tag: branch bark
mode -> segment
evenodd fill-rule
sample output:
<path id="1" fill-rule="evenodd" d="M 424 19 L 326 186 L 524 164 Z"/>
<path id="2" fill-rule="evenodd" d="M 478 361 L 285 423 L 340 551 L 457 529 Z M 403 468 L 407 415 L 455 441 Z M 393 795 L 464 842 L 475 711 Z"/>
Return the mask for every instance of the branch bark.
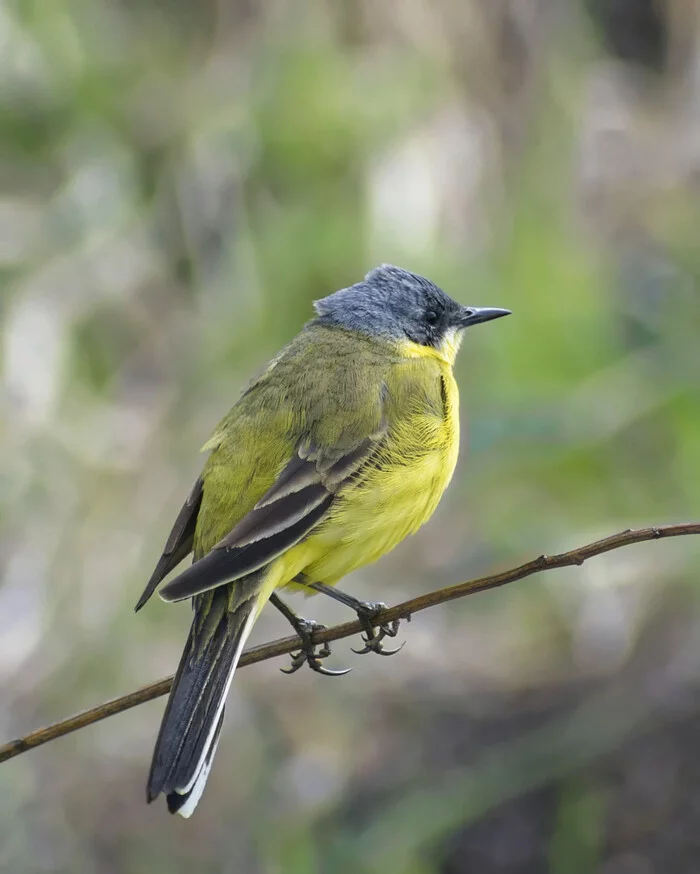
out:
<path id="1" fill-rule="evenodd" d="M 580 565 L 590 558 L 636 543 L 688 535 L 700 534 L 700 521 L 640 529 L 629 529 L 558 555 L 541 555 L 529 562 L 503 572 L 482 577 L 422 595 L 384 610 L 373 619 L 375 626 L 399 619 L 408 619 L 415 613 L 446 602 L 502 586 L 544 571 Z M 65 735 L 168 693 L 173 682 L 171 676 L 109 701 L 16 739 L 0 745 L 0 762 L 8 760 L 22 753 Z M 296 635 L 257 646 L 246 651 L 240 659 L 239 668 L 287 654 L 298 647 L 299 641 Z M 360 633 L 364 629 L 358 620 L 315 632 L 313 638 L 315 643 L 331 642 Z"/>

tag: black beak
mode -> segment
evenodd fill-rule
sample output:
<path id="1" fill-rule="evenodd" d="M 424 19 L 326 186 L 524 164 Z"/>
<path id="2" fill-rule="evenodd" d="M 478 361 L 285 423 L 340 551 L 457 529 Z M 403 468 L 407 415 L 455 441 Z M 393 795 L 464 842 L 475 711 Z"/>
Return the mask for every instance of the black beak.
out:
<path id="1" fill-rule="evenodd" d="M 496 308 L 462 307 L 455 320 L 458 327 L 465 328 L 484 322 L 503 317 L 511 314 L 511 310 Z"/>

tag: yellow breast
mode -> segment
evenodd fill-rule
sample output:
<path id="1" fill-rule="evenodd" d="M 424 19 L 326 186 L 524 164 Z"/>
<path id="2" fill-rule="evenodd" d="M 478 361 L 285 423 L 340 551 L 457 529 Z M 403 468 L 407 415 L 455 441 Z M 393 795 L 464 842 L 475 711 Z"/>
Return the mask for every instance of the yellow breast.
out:
<path id="1" fill-rule="evenodd" d="M 448 362 L 443 357 L 438 364 L 440 411 L 422 409 L 411 411 L 394 423 L 376 462 L 353 487 L 343 492 L 320 528 L 305 541 L 289 551 L 284 560 L 287 581 L 302 570 L 309 578 L 331 584 L 356 569 L 378 559 L 415 531 L 431 517 L 454 472 L 459 446 L 458 390 Z"/>

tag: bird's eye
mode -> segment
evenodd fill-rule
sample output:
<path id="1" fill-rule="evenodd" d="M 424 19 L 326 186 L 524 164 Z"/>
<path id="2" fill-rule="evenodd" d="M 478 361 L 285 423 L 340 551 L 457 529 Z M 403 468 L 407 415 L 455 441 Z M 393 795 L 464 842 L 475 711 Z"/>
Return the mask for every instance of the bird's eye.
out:
<path id="1" fill-rule="evenodd" d="M 424 317 L 427 324 L 433 326 L 437 324 L 439 320 L 439 315 L 436 311 L 432 310 L 427 310 Z"/>

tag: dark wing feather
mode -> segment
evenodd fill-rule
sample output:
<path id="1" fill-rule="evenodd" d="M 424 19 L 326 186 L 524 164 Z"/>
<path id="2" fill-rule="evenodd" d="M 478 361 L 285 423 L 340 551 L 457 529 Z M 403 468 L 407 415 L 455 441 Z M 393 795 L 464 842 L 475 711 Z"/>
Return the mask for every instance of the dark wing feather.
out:
<path id="1" fill-rule="evenodd" d="M 304 538 L 323 518 L 332 504 L 338 491 L 367 461 L 375 452 L 385 432 L 383 429 L 346 450 L 323 450 L 303 444 L 256 506 L 207 554 L 165 586 L 159 594 L 167 601 L 182 600 L 240 578 L 266 565 Z"/>
<path id="2" fill-rule="evenodd" d="M 197 518 L 202 501 L 203 491 L 203 480 L 199 477 L 185 502 L 174 524 L 163 551 L 154 571 L 135 607 L 135 611 L 139 611 L 151 596 L 161 581 L 192 551 Z"/>

